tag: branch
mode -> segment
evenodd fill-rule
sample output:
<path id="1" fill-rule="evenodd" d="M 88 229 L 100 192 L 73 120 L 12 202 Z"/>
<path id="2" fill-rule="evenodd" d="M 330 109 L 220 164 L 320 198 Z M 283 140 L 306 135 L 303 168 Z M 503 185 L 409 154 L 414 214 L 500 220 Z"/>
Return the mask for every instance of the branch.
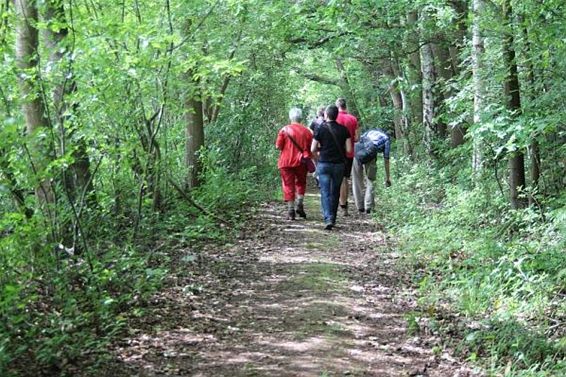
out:
<path id="1" fill-rule="evenodd" d="M 329 85 L 340 86 L 340 81 L 339 79 L 326 76 L 323 76 L 312 73 L 305 72 L 300 69 L 296 68 L 295 67 L 295 71 L 300 75 L 301 75 L 307 79 L 324 84 Z"/>
<path id="2" fill-rule="evenodd" d="M 220 2 L 220 0 L 217 0 L 210 8 L 206 14 L 201 19 L 199 23 L 195 28 L 193 31 L 189 32 L 188 33 L 179 43 L 171 48 L 171 50 L 174 50 L 180 47 L 186 43 L 200 28 L 204 23 L 206 20 L 212 13 L 216 7 Z"/>
<path id="3" fill-rule="evenodd" d="M 332 35 L 328 35 L 319 39 L 318 41 L 312 42 L 304 37 L 295 38 L 288 40 L 288 43 L 295 44 L 307 44 L 307 49 L 315 49 L 321 46 L 335 38 L 339 38 L 352 33 L 348 31 L 343 31 L 339 33 Z"/>
<path id="4" fill-rule="evenodd" d="M 231 74 L 227 74 L 224 78 L 223 82 L 220 89 L 220 95 L 217 103 L 213 107 L 211 116 L 209 119 L 212 124 L 217 120 L 220 110 L 221 106 L 221 102 L 223 99 L 229 84 L 231 80 L 232 76 Z M 228 60 L 232 61 L 235 55 L 238 48 L 242 37 L 243 32 L 243 28 L 240 30 L 231 50 Z"/>
<path id="5" fill-rule="evenodd" d="M 169 177 L 167 177 L 167 181 L 171 184 L 180 195 L 193 206 L 206 215 L 211 217 L 221 223 L 227 225 L 231 227 L 234 225 L 226 220 L 212 213 L 194 201 L 194 199 L 190 197 L 188 193 L 187 193 Z"/>

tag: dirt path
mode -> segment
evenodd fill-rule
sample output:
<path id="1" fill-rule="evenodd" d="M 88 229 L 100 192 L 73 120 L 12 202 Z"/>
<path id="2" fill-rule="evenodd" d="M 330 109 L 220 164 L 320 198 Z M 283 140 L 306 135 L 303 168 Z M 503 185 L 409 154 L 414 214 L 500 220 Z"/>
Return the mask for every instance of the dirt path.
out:
<path id="1" fill-rule="evenodd" d="M 307 202 L 308 220 L 284 221 L 284 206 L 280 203 L 263 206 L 256 214 L 245 235 L 233 245 L 205 250 L 197 260 L 190 253 L 184 257 L 185 267 L 171 277 L 166 289 L 156 298 L 146 317 L 130 332 L 131 336 L 115 346 L 116 359 L 107 375 L 118 376 L 444 376 L 473 376 L 470 370 L 442 351 L 436 337 L 410 335 L 407 324 L 414 306 L 414 292 L 401 285 L 397 265 L 397 255 L 388 247 L 385 234 L 367 216 L 355 214 L 347 218 L 339 217 L 337 227 L 331 232 L 322 230 L 317 196 L 309 195 Z"/>

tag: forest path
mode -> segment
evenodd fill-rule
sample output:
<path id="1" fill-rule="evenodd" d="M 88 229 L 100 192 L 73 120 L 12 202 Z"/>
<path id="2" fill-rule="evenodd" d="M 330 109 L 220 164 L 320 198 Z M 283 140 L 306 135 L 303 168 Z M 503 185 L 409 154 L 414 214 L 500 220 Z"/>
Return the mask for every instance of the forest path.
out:
<path id="1" fill-rule="evenodd" d="M 415 301 L 414 291 L 403 286 L 398 267 L 398 255 L 388 247 L 387 236 L 368 216 L 355 213 L 348 217 L 339 216 L 337 227 L 330 232 L 322 229 L 318 193 L 308 195 L 306 202 L 307 220 L 285 221 L 283 203 L 266 204 L 260 208 L 239 240 L 234 244 L 204 250 L 196 261 L 189 253 L 179 258 L 180 268 L 171 276 L 165 289 L 160 292 L 136 328 L 131 329 L 129 338 L 121 340 L 113 349 L 116 358 L 107 374 L 114 376 L 441 376 L 472 376 L 470 370 L 445 353 L 431 351 L 440 340 L 434 337 L 410 335 L 407 326 Z"/>

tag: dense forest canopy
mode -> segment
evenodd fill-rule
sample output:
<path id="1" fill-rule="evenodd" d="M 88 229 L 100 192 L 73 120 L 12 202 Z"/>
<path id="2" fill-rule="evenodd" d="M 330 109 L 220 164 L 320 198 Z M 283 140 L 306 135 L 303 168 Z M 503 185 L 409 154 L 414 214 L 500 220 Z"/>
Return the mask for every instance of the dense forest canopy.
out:
<path id="1" fill-rule="evenodd" d="M 482 286 L 492 279 L 504 282 L 487 297 L 468 316 L 494 314 L 507 304 L 509 317 L 545 338 L 558 341 L 520 357 L 512 350 L 499 350 L 519 368 L 541 370 L 564 355 L 565 283 L 564 255 L 566 139 L 566 4 L 560 0 L 352 0 L 348 1 L 176 0 L 7 0 L 0 3 L 0 119 L 0 372 L 31 357 L 41 367 L 64 368 L 62 361 L 78 357 L 81 347 L 95 347 L 120 329 L 119 313 L 140 303 L 157 288 L 164 271 L 156 245 L 196 244 L 224 237 L 225 229 L 238 223 L 237 212 L 266 197 L 277 181 L 275 136 L 293 105 L 301 107 L 309 120 L 319 107 L 344 96 L 363 129 L 382 127 L 395 137 L 394 186 L 382 201 L 386 219 L 432 271 L 421 284 L 432 291 L 444 258 L 480 266 L 476 272 L 446 272 L 449 295 L 456 302 L 466 284 Z M 410 243 L 416 236 L 431 238 L 430 250 Z M 509 283 L 517 275 L 531 292 Z M 424 220 L 431 209 L 436 209 L 433 224 Z M 450 251 L 445 239 L 460 243 Z M 520 273 L 513 266 L 525 262 Z M 518 305 L 524 298 L 532 307 Z"/>

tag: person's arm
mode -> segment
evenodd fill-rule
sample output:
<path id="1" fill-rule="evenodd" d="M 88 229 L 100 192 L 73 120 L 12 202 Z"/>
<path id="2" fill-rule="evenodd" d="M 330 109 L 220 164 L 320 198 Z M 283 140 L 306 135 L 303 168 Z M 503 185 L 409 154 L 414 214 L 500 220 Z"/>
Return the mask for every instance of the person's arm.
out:
<path id="1" fill-rule="evenodd" d="M 277 136 L 277 137 L 275 145 L 277 149 L 282 150 L 284 145 L 285 140 L 284 135 L 285 134 L 281 131 L 280 131 Z"/>
<path id="2" fill-rule="evenodd" d="M 360 129 L 359 124 L 356 119 L 356 123 L 354 138 L 353 142 L 357 142 L 359 141 L 360 133 Z"/>
<path id="3" fill-rule="evenodd" d="M 386 179 L 385 183 L 386 187 L 390 187 L 391 186 L 390 175 L 390 162 L 389 158 L 385 159 L 384 157 L 384 164 Z"/>
<path id="4" fill-rule="evenodd" d="M 310 158 L 314 158 L 314 153 L 311 152 L 312 142 L 314 139 L 314 138 L 311 131 L 309 135 L 307 136 L 306 145 L 307 147 L 303 150 L 309 153 Z"/>
<path id="5" fill-rule="evenodd" d="M 352 144 L 352 140 L 351 138 L 347 138 L 345 143 L 345 147 L 346 153 L 351 153 L 353 151 Z"/>
<path id="6" fill-rule="evenodd" d="M 311 145 L 311 149 L 312 158 L 316 160 L 318 159 L 319 142 L 315 139 L 313 139 Z"/>
<path id="7" fill-rule="evenodd" d="M 384 154 L 383 152 L 384 158 L 384 165 L 386 177 L 386 179 L 385 183 L 386 187 L 390 187 L 391 186 L 390 175 L 390 147 L 391 143 L 389 139 L 388 139 L 385 144 L 384 149 Z"/>

